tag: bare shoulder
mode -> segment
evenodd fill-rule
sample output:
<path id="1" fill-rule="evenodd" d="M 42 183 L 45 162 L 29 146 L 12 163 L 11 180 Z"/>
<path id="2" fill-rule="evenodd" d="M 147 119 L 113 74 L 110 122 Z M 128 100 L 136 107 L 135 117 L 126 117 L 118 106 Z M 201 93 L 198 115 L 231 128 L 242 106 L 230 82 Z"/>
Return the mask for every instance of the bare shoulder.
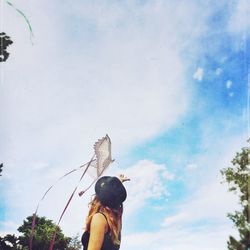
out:
<path id="1" fill-rule="evenodd" d="M 94 220 L 98 222 L 102 222 L 106 223 L 106 219 L 104 215 L 102 213 L 98 212 L 99 213 L 95 213 L 92 218 L 92 222 Z"/>
<path id="2" fill-rule="evenodd" d="M 102 246 L 104 238 L 104 236 L 107 230 L 107 223 L 105 218 L 103 214 L 99 213 L 95 213 L 97 214 L 94 214 L 91 220 L 90 231 L 90 235 L 88 247 L 88 250 L 100 250 Z"/>
<path id="3" fill-rule="evenodd" d="M 91 227 L 94 227 L 103 228 L 105 232 L 107 227 L 107 223 L 106 219 L 103 214 L 99 213 L 97 213 L 93 215 L 91 222 Z"/>

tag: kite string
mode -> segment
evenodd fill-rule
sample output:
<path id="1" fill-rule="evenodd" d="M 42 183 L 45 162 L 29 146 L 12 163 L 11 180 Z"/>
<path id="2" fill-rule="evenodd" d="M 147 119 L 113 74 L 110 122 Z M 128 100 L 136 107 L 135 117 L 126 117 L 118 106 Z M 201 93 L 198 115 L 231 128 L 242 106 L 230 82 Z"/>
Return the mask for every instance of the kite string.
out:
<path id="1" fill-rule="evenodd" d="M 104 168 L 100 173 L 91 183 L 86 189 L 80 192 L 79 191 L 79 196 L 82 196 L 85 192 L 89 190 L 94 183 L 95 183 L 105 170 L 107 168 Z"/>
<path id="2" fill-rule="evenodd" d="M 88 163 L 88 164 L 85 169 L 81 177 L 78 182 L 77 186 L 75 188 L 66 204 L 66 206 L 65 206 L 57 224 L 57 226 L 54 233 L 51 241 L 49 250 L 53 250 L 53 248 L 55 241 L 57 230 L 63 216 L 71 201 L 80 183 L 87 171 L 89 167 L 94 160 L 95 154 L 94 154 L 92 158 Z"/>

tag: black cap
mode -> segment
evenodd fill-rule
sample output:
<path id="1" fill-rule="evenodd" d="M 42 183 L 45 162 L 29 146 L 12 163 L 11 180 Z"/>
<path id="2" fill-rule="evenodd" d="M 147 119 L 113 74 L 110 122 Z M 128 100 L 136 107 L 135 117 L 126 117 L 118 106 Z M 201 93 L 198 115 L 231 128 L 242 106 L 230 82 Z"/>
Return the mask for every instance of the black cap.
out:
<path id="1" fill-rule="evenodd" d="M 112 208 L 117 208 L 126 200 L 127 194 L 126 190 L 121 181 L 116 177 L 107 176 L 103 176 L 96 182 L 95 186 L 95 190 L 97 198 L 99 199 L 102 204 L 103 205 Z"/>

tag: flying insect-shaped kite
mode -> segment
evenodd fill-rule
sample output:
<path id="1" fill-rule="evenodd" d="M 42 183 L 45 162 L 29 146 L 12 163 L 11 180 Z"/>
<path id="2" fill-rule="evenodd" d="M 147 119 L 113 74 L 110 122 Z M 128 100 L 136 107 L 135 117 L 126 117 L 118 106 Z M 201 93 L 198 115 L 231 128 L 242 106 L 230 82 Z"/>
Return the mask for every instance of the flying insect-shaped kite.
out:
<path id="1" fill-rule="evenodd" d="M 72 173 L 78 170 L 84 169 L 81 177 L 79 181 L 71 195 L 67 203 L 62 212 L 58 221 L 57 226 L 59 226 L 61 220 L 73 197 L 80 183 L 85 175 L 89 169 L 93 168 L 95 173 L 94 175 L 94 179 L 92 183 L 84 190 L 80 192 L 79 191 L 79 196 L 82 196 L 97 180 L 114 160 L 112 159 L 111 152 L 111 141 L 108 135 L 106 135 L 106 136 L 98 140 L 94 145 L 94 154 L 90 161 L 82 165 L 78 168 L 72 170 L 61 177 L 52 185 L 49 187 L 42 197 L 38 204 L 35 212 L 33 215 L 32 225 L 29 246 L 29 250 L 32 250 L 32 243 L 36 222 L 36 217 L 38 210 L 40 204 L 47 194 L 54 186 L 57 183 L 62 179 Z M 57 232 L 55 232 L 52 238 L 49 250 L 53 250 L 53 248 Z"/>

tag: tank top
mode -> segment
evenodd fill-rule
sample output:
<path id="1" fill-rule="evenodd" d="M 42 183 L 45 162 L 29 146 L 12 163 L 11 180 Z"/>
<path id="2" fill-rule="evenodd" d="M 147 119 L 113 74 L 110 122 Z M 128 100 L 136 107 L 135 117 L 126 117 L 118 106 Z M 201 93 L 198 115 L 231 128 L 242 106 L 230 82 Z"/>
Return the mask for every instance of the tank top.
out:
<path id="1" fill-rule="evenodd" d="M 115 245 L 111 239 L 110 230 L 108 229 L 109 230 L 105 233 L 102 248 L 101 246 L 101 250 L 119 250 L 120 246 L 121 245 Z M 87 250 L 89 241 L 90 233 L 87 231 L 86 230 L 83 234 L 81 239 L 83 247 L 83 250 Z M 106 216 L 102 213 L 101 213 L 105 218 L 107 222 L 107 220 Z"/>

